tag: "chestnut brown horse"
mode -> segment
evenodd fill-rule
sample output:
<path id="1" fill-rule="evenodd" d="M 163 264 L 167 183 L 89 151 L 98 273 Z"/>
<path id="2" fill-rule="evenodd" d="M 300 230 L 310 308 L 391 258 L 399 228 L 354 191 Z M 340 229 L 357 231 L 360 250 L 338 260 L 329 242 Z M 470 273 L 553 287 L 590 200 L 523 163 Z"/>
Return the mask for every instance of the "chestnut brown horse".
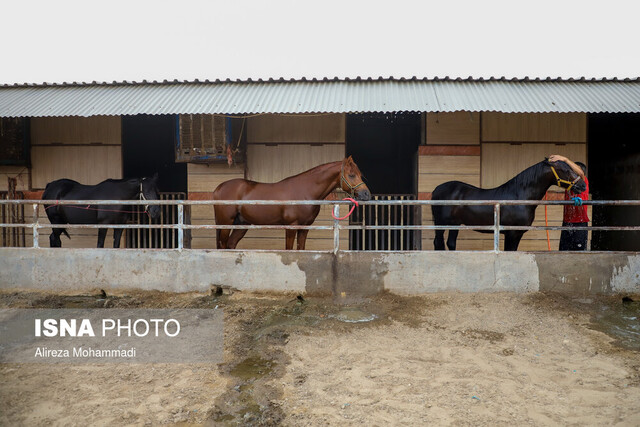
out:
<path id="1" fill-rule="evenodd" d="M 276 183 L 261 183 L 240 179 L 234 179 L 221 183 L 214 192 L 213 200 L 322 200 L 338 186 L 359 200 L 370 200 L 371 194 L 363 180 L 359 169 L 351 156 L 340 161 L 324 164 L 297 175 L 286 178 Z M 319 213 L 320 205 L 215 205 L 216 225 L 311 225 Z M 217 229 L 216 234 L 217 249 L 235 249 L 238 243 L 246 233 L 248 229 Z M 297 232 L 297 250 L 304 250 L 307 236 L 309 230 L 286 230 L 286 250 L 292 249 Z"/>

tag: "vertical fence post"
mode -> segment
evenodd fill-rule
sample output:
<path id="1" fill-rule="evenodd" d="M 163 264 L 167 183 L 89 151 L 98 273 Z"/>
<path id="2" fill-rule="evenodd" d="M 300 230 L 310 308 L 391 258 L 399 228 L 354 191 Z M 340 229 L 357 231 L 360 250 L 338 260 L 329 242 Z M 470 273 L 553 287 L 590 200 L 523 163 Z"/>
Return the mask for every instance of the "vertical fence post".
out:
<path id="1" fill-rule="evenodd" d="M 39 207 L 37 203 L 33 203 L 33 248 L 39 248 L 39 227 L 38 229 L 39 223 L 39 214 L 38 207 Z"/>
<path id="2" fill-rule="evenodd" d="M 335 219 L 334 220 L 334 246 L 333 251 L 336 255 L 339 249 L 339 220 Z M 335 204 L 333 208 L 334 218 L 338 218 L 339 216 L 339 205 Z"/>
<path id="3" fill-rule="evenodd" d="M 500 230 L 500 206 L 498 202 L 494 206 L 494 250 L 495 252 L 499 252 Z"/>
<path id="4" fill-rule="evenodd" d="M 184 228 L 183 230 L 184 221 L 183 216 L 184 206 L 181 202 L 177 206 L 177 214 L 178 218 L 177 219 L 178 224 L 177 249 L 182 251 L 183 247 L 183 240 Z"/>

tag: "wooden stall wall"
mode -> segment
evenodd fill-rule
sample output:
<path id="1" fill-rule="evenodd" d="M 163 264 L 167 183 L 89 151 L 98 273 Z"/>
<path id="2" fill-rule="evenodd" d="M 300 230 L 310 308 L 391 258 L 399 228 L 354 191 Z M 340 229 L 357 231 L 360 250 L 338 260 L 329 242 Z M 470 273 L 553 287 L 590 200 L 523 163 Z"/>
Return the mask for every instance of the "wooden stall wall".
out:
<path id="1" fill-rule="evenodd" d="M 226 164 L 197 164 L 189 163 L 187 171 L 188 173 L 188 187 L 189 199 L 194 200 L 208 200 L 212 199 L 213 192 L 218 185 L 225 181 L 237 178 L 244 178 L 245 164 L 234 164 L 230 166 Z M 192 230 L 191 248 L 195 249 L 216 248 L 215 235 L 215 230 Z M 197 206 L 191 206 L 191 223 L 195 225 L 214 224 L 214 211 L 212 206 Z"/>
<path id="2" fill-rule="evenodd" d="M 419 177 L 420 195 L 421 199 L 429 199 L 433 190 L 439 184 L 453 179 L 485 188 L 491 188 L 502 184 L 523 170 L 552 154 L 562 154 L 576 161 L 586 162 L 587 155 L 586 142 L 586 114 L 518 114 L 457 112 L 426 114 L 426 144 L 420 148 L 420 173 Z M 492 236 L 472 231 L 461 231 L 458 238 L 458 250 L 491 250 L 493 246 Z M 519 250 L 547 250 L 546 231 L 530 232 L 525 233 Z M 547 207 L 548 225 L 562 225 L 562 207 Z M 545 225 L 545 207 L 539 207 L 536 212 L 536 218 L 533 225 Z M 433 232 L 424 232 L 423 237 L 423 249 L 433 248 Z M 558 249 L 559 231 L 550 231 L 551 249 Z M 555 186 L 550 189 L 550 198 L 562 199 L 563 191 Z M 431 208 L 423 210 L 423 223 L 432 224 Z"/>
<path id="3" fill-rule="evenodd" d="M 121 120 L 119 116 L 97 116 L 88 118 L 80 117 L 31 118 L 31 139 L 32 185 L 33 189 L 43 189 L 48 182 L 62 178 L 69 178 L 85 184 L 96 184 L 108 178 L 120 179 L 122 175 L 121 134 Z"/>
<path id="4" fill-rule="evenodd" d="M 31 142 L 32 190 L 43 190 L 48 182 L 63 178 L 69 178 L 84 184 L 96 184 L 108 178 L 118 179 L 122 178 L 121 133 L 121 120 L 119 116 L 97 116 L 93 117 L 65 117 L 31 118 Z M 71 240 L 62 235 L 62 245 L 67 248 L 96 247 L 97 239 L 97 230 L 69 230 Z M 40 237 L 40 245 L 48 248 L 50 229 L 42 229 Z M 113 247 L 112 232 L 108 231 L 104 247 Z M 40 223 L 48 223 L 45 211 L 40 208 Z"/>
<path id="5" fill-rule="evenodd" d="M 480 113 L 464 112 L 449 113 L 426 113 L 425 145 L 419 147 L 419 199 L 430 199 L 432 191 L 440 184 L 452 180 L 460 181 L 477 186 L 481 186 L 480 179 L 481 158 L 480 131 Z M 459 235 L 458 249 L 465 250 L 482 249 L 473 233 L 463 231 Z M 422 236 L 424 250 L 433 250 L 434 231 L 423 231 Z M 423 207 L 422 212 L 422 219 L 424 224 L 433 224 L 431 207 Z"/>

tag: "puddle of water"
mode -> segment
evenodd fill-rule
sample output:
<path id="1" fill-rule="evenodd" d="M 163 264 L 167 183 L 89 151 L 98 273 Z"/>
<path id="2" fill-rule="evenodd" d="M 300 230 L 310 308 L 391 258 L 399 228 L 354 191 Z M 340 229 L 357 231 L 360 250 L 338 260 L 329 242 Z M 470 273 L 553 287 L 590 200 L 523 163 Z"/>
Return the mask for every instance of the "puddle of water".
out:
<path id="1" fill-rule="evenodd" d="M 261 378 L 269 374 L 272 370 L 275 364 L 273 361 L 267 360 L 257 356 L 253 356 L 245 359 L 236 365 L 230 372 L 231 375 L 244 380 L 253 380 Z"/>
<path id="2" fill-rule="evenodd" d="M 619 344 L 623 347 L 634 350 L 640 350 L 640 301 L 613 305 L 602 305 L 594 317 L 595 328 L 617 339 Z"/>
<path id="3" fill-rule="evenodd" d="M 369 322 L 374 320 L 378 317 L 376 315 L 371 313 L 367 313 L 357 308 L 351 307 L 346 307 L 341 309 L 338 313 L 329 315 L 330 318 L 333 318 L 339 321 L 349 323 L 354 323 Z"/>

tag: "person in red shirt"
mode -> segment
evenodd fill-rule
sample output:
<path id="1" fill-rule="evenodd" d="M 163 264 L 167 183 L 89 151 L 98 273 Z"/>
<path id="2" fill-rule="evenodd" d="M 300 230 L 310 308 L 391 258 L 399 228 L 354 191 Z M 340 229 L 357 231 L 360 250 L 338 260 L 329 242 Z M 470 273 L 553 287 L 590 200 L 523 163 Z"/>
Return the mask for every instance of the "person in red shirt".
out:
<path id="1" fill-rule="evenodd" d="M 586 185 L 585 191 L 577 195 L 565 190 L 564 200 L 574 200 L 574 205 L 564 205 L 563 227 L 579 227 L 588 226 L 589 218 L 587 212 L 587 206 L 583 205 L 581 201 L 589 199 L 589 183 L 586 176 L 586 165 L 580 162 L 575 163 L 563 156 L 557 155 L 553 155 L 549 157 L 549 161 L 562 161 L 568 164 L 584 181 Z M 562 230 L 560 239 L 559 248 L 560 251 L 581 251 L 587 249 L 588 234 L 588 230 Z"/>

